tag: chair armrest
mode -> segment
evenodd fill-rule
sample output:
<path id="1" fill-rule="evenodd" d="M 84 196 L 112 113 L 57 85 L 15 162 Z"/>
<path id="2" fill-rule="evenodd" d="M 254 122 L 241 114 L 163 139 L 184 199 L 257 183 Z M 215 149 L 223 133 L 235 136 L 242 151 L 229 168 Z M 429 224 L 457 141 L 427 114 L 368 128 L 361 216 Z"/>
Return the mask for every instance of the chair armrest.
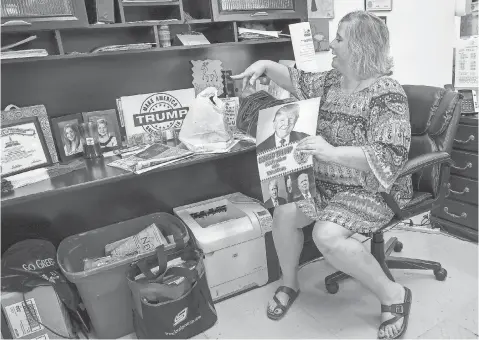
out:
<path id="1" fill-rule="evenodd" d="M 449 154 L 449 153 L 443 151 L 441 152 L 434 152 L 426 154 L 421 155 L 406 162 L 405 166 L 399 175 L 401 177 L 412 174 L 420 170 L 433 165 L 442 163 L 446 162 L 449 164 L 453 163 Z"/>

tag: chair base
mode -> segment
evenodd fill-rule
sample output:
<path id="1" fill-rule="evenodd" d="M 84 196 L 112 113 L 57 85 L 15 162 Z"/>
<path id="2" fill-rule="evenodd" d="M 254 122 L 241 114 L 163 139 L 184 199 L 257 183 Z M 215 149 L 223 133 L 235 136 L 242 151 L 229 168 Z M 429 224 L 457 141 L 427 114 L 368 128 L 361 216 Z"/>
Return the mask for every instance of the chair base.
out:
<path id="1" fill-rule="evenodd" d="M 371 253 L 378 261 L 381 267 L 388 277 L 393 281 L 395 281 L 389 269 L 409 269 L 432 270 L 437 280 L 442 281 L 447 277 L 447 271 L 437 262 L 410 258 L 406 258 L 391 256 L 392 251 L 399 252 L 402 250 L 403 245 L 396 237 L 392 237 L 385 245 L 382 233 L 376 233 L 371 240 Z M 337 283 L 350 277 L 348 274 L 338 271 L 326 277 L 325 280 L 326 288 L 329 293 L 334 294 L 339 290 L 339 284 Z"/>

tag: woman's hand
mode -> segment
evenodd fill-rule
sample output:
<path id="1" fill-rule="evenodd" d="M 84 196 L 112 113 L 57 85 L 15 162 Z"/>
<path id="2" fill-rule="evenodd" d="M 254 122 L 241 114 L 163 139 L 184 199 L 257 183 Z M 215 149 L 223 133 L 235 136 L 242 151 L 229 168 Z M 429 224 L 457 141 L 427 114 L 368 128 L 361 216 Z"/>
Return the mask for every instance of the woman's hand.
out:
<path id="1" fill-rule="evenodd" d="M 302 152 L 306 154 L 312 154 L 316 159 L 324 161 L 328 161 L 333 159 L 335 155 L 335 147 L 328 143 L 323 137 L 319 136 L 310 136 L 303 139 L 299 142 L 297 146 L 297 150 Z"/>
<path id="2" fill-rule="evenodd" d="M 237 75 L 232 75 L 231 78 L 235 80 L 243 79 L 243 86 L 242 91 L 244 91 L 248 85 L 248 82 L 250 86 L 255 86 L 255 84 L 256 80 L 266 72 L 267 62 L 266 60 L 259 60 L 251 65 L 244 71 L 241 73 Z"/>

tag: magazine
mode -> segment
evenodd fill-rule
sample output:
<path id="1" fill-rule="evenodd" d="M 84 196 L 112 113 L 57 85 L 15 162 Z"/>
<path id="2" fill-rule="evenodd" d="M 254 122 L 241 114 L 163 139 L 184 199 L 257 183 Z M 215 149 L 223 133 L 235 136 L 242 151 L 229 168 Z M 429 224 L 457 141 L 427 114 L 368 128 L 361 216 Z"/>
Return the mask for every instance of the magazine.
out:
<path id="1" fill-rule="evenodd" d="M 305 201 L 312 202 L 316 189 L 313 168 L 313 157 L 296 150 L 299 141 L 307 137 L 316 135 L 317 120 L 319 111 L 320 97 L 301 101 L 288 103 L 264 109 L 259 111 L 256 141 L 257 162 L 265 207 L 270 208 L 294 202 Z"/>
<path id="2" fill-rule="evenodd" d="M 188 150 L 159 143 L 155 143 L 143 150 L 128 157 L 116 160 L 108 164 L 110 166 L 119 168 L 139 174 L 180 160 L 193 155 L 194 153 Z"/>

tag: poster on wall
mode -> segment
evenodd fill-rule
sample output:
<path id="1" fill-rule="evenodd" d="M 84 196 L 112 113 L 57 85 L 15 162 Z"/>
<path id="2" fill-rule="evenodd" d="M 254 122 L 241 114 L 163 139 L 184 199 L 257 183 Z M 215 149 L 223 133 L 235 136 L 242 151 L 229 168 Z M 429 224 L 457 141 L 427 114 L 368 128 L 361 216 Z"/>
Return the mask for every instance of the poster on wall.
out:
<path id="1" fill-rule="evenodd" d="M 325 18 L 327 19 L 334 18 L 334 0 L 307 0 L 308 12 L 308 18 Z"/>
<path id="2" fill-rule="evenodd" d="M 290 24 L 289 27 L 291 37 L 294 56 L 297 68 L 304 71 L 311 72 L 317 71 L 318 67 L 315 56 L 315 51 L 312 34 L 311 27 L 309 22 L 300 22 L 302 23 Z"/>
<path id="3" fill-rule="evenodd" d="M 392 0 L 365 0 L 365 7 L 366 11 L 391 11 L 392 9 Z"/>
<path id="4" fill-rule="evenodd" d="M 475 88 L 479 87 L 477 62 L 478 42 L 478 36 L 460 41 L 460 46 L 457 46 L 455 51 L 454 84 L 455 88 Z"/>
<path id="5" fill-rule="evenodd" d="M 121 97 L 117 102 L 118 108 L 121 116 L 120 119 L 125 128 L 126 136 L 128 141 L 135 140 L 145 140 L 137 137 L 150 136 L 154 139 L 155 136 L 164 134 L 173 130 L 178 131 L 181 127 L 184 119 L 188 112 L 190 107 L 195 99 L 195 88 L 177 90 Z"/>
<path id="6" fill-rule="evenodd" d="M 256 141 L 257 163 L 265 207 L 270 208 L 294 202 L 313 199 L 315 191 L 312 156 L 301 153 L 296 149 L 299 141 L 309 136 L 315 135 L 316 129 L 316 124 L 310 124 L 317 121 L 319 109 L 320 97 L 296 102 L 284 104 L 259 111 Z"/>
<path id="7" fill-rule="evenodd" d="M 326 51 L 330 50 L 329 35 L 329 20 L 325 19 L 309 19 L 313 40 L 315 52 Z"/>

